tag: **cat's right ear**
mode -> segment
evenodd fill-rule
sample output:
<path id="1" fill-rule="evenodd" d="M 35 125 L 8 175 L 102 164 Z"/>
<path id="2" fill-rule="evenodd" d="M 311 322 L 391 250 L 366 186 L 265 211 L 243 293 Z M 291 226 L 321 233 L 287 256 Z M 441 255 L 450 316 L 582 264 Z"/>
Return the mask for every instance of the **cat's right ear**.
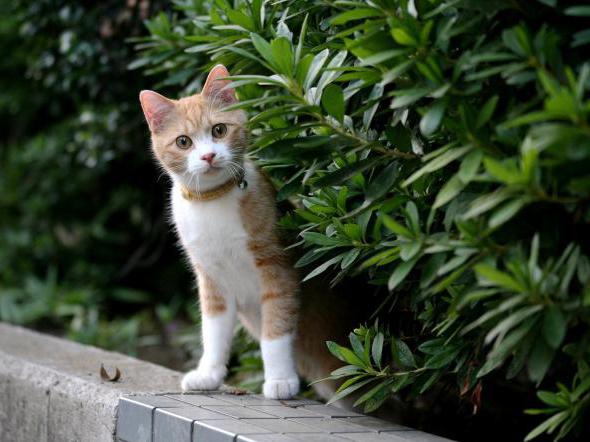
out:
<path id="1" fill-rule="evenodd" d="M 155 133 L 162 129 L 162 127 L 167 117 L 173 110 L 175 105 L 173 101 L 151 90 L 144 90 L 140 92 L 139 98 L 147 122 L 151 131 Z"/>

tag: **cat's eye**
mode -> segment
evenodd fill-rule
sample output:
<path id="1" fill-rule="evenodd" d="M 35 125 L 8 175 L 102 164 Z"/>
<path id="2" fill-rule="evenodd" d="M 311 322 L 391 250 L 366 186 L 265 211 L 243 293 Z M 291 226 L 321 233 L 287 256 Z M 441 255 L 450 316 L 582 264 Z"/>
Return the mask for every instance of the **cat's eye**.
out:
<path id="1" fill-rule="evenodd" d="M 212 127 L 212 134 L 214 138 L 221 138 L 225 136 L 227 132 L 227 127 L 224 123 L 220 123 L 215 125 Z"/>
<path id="2" fill-rule="evenodd" d="M 193 145 L 192 141 L 190 137 L 183 135 L 180 136 L 176 138 L 176 144 L 179 148 L 183 149 L 187 149 Z"/>

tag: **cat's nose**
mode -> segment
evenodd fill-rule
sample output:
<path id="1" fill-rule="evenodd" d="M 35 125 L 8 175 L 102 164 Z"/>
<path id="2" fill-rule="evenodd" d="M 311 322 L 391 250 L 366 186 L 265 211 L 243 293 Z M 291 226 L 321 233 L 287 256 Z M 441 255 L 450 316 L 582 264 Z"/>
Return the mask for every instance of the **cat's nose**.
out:
<path id="1" fill-rule="evenodd" d="M 211 152 L 201 156 L 201 159 L 205 161 L 210 164 L 211 164 L 217 153 Z"/>

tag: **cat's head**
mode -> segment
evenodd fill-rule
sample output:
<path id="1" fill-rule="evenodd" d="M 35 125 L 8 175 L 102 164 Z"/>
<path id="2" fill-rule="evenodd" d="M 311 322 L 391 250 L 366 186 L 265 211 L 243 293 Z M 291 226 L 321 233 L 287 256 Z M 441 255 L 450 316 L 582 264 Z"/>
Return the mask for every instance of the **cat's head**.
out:
<path id="1" fill-rule="evenodd" d="M 153 91 L 145 90 L 140 93 L 140 102 L 151 132 L 152 146 L 156 157 L 167 172 L 176 180 L 187 186 L 200 190 L 206 190 L 227 182 L 231 177 L 239 179 L 242 171 L 244 154 L 246 148 L 245 113 L 240 110 L 225 111 L 224 108 L 237 102 L 234 90 L 226 87 L 230 81 L 223 78 L 230 75 L 224 66 L 218 65 L 211 70 L 201 93 L 177 100 L 171 100 Z"/>

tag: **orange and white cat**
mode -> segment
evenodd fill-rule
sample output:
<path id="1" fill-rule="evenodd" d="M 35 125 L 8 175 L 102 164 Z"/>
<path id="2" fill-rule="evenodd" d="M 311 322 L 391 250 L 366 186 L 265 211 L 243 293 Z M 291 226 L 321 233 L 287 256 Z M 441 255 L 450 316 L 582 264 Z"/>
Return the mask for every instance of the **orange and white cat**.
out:
<path id="1" fill-rule="evenodd" d="M 202 317 L 203 354 L 197 368 L 187 373 L 182 380 L 182 390 L 212 390 L 220 386 L 226 374 L 236 315 L 250 333 L 260 340 L 265 373 L 264 394 L 267 398 L 285 399 L 293 396 L 299 391 L 299 380 L 295 366 L 293 346 L 298 314 L 298 279 L 279 241 L 275 225 L 277 218 L 272 187 L 253 164 L 244 157 L 246 146 L 245 114 L 242 110 L 222 111 L 223 108 L 237 101 L 233 89 L 224 89 L 229 81 L 220 79 L 229 75 L 225 67 L 218 65 L 210 73 L 201 94 L 177 100 L 170 100 L 152 91 L 141 91 L 140 101 L 150 128 L 155 156 L 173 180 L 171 199 L 174 223 L 182 245 L 197 275 Z"/>
<path id="2" fill-rule="evenodd" d="M 299 278 L 281 244 L 276 226 L 277 214 L 273 187 L 252 162 L 246 158 L 246 114 L 241 110 L 222 110 L 237 101 L 235 93 L 224 78 L 230 75 L 224 66 L 218 65 L 212 69 L 200 94 L 173 101 L 153 91 L 141 91 L 140 101 L 151 132 L 154 156 L 172 179 L 171 197 L 173 220 L 181 243 L 197 276 L 202 318 L 203 355 L 196 369 L 187 373 L 182 380 L 182 390 L 213 390 L 221 385 L 227 373 L 227 365 L 236 318 L 240 319 L 243 325 L 261 344 L 265 379 L 263 390 L 267 398 L 285 399 L 293 396 L 299 391 L 299 380 L 296 370 L 310 380 L 321 379 L 342 364 L 326 350 L 325 341 L 343 338 L 355 324 L 352 312 L 358 315 L 358 309 L 350 308 L 342 296 L 332 293 L 325 285 L 309 286 L 300 293 Z M 315 389 L 323 398 L 329 398 L 334 391 L 335 383 L 316 384 Z"/>

